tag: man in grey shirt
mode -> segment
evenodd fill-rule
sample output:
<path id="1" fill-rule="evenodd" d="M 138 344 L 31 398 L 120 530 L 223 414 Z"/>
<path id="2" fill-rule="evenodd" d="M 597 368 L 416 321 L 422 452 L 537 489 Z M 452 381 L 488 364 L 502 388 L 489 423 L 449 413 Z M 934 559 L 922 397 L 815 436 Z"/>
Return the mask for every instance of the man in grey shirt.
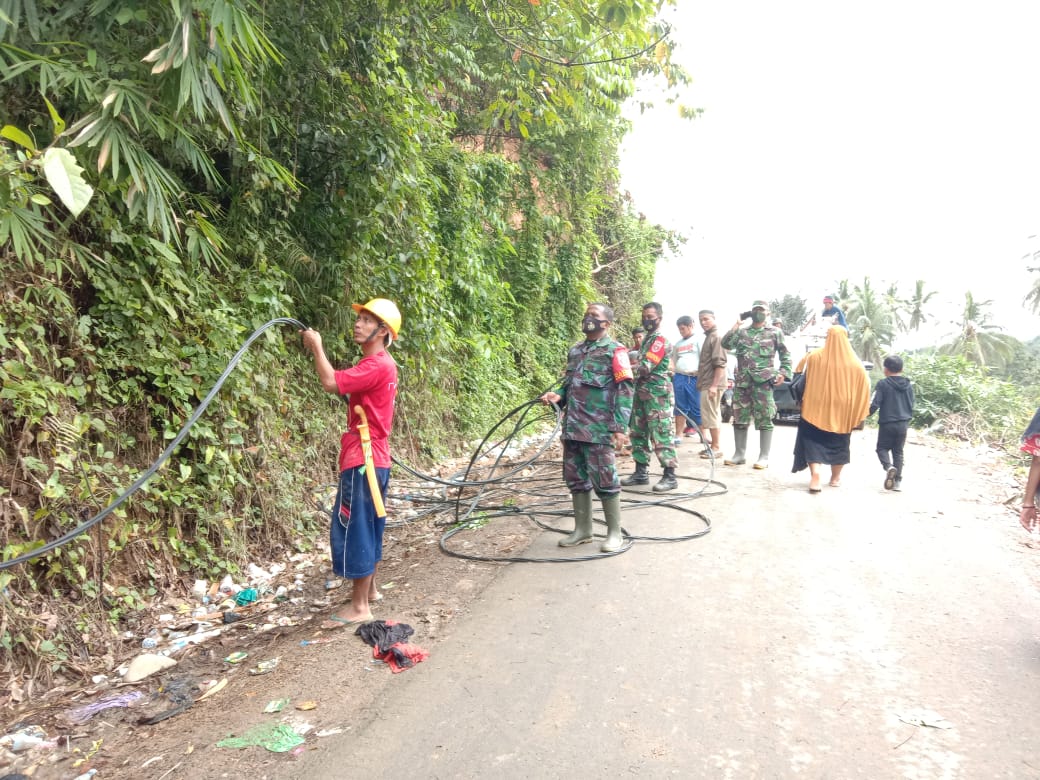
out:
<path id="1" fill-rule="evenodd" d="M 713 310 L 700 310 L 698 317 L 704 333 L 704 341 L 700 349 L 697 382 L 701 397 L 702 429 L 707 429 L 710 439 L 710 451 L 706 449 L 701 455 L 702 458 L 722 457 L 720 441 L 721 425 L 721 400 L 727 384 L 726 373 L 727 355 L 721 344 L 721 338 L 718 334 Z"/>

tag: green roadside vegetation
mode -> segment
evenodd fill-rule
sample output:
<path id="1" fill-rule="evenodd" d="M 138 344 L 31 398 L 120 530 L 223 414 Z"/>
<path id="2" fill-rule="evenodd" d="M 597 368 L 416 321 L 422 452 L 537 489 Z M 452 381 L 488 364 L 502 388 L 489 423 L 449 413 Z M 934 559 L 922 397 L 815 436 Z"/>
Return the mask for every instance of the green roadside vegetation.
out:
<path id="1" fill-rule="evenodd" d="M 620 110 L 641 77 L 677 87 L 686 77 L 671 61 L 672 41 L 657 19 L 661 0 L 517 2 L 172 0 L 22 0 L 0 3 L 0 58 L 4 112 L 0 142 L 0 383 L 0 550 L 6 561 L 70 530 L 109 504 L 161 452 L 249 334 L 274 317 L 294 317 L 322 331 L 330 358 L 343 365 L 355 361 L 349 303 L 379 296 L 397 301 L 405 320 L 393 353 L 402 369 L 395 451 L 412 462 L 429 463 L 484 432 L 501 413 L 544 389 L 556 376 L 586 300 L 608 299 L 628 325 L 651 293 L 655 259 L 679 238 L 644 220 L 617 186 L 617 147 L 627 127 Z M 77 669 L 77 658 L 103 657 L 150 599 L 308 544 L 325 530 L 311 496 L 331 479 L 344 408 L 321 392 L 293 331 L 269 330 L 251 349 L 214 403 L 161 472 L 99 527 L 31 563 L 0 571 L 0 642 L 8 672 L 46 684 Z"/>

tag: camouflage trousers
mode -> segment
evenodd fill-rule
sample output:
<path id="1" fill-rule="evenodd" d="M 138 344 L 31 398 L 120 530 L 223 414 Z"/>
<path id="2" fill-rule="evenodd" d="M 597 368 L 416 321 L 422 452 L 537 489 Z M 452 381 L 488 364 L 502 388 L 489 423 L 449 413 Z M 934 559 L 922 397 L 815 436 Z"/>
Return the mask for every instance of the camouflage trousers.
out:
<path id="1" fill-rule="evenodd" d="M 774 426 L 774 418 L 776 414 L 776 408 L 772 387 L 767 383 L 754 383 L 750 386 L 738 386 L 734 388 L 733 403 L 733 426 L 747 427 L 753 418 L 757 430 L 772 430 Z"/>
<path id="2" fill-rule="evenodd" d="M 652 398 L 648 400 L 640 398 L 638 391 L 633 403 L 630 423 L 630 435 L 633 459 L 638 464 L 649 465 L 651 445 L 662 467 L 677 467 L 678 463 L 676 451 L 673 442 L 673 411 L 671 398 L 660 399 Z"/>
<path id="3" fill-rule="evenodd" d="M 572 493 L 587 492 L 594 489 L 599 496 L 620 493 L 620 484 L 616 468 L 615 451 L 613 444 L 599 444 L 570 440 L 563 440 L 563 477 L 568 488 Z"/>

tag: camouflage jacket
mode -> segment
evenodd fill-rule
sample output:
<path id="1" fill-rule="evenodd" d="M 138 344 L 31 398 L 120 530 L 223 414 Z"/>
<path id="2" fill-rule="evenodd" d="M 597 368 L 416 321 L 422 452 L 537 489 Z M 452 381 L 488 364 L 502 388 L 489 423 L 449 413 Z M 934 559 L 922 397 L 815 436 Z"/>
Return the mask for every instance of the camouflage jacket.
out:
<path id="1" fill-rule="evenodd" d="M 627 347 L 605 335 L 596 341 L 583 341 L 570 348 L 566 372 L 562 384 L 555 392 L 561 396 L 561 405 L 565 412 L 561 438 L 569 440 L 599 444 L 610 444 L 613 432 L 627 432 L 631 412 L 633 392 L 632 374 Z"/>
<path id="2" fill-rule="evenodd" d="M 673 347 L 661 333 L 653 332 L 646 335 L 640 348 L 637 361 L 633 368 L 637 388 L 641 398 L 666 398 L 673 393 L 671 380 L 669 376 L 669 356 Z"/>
<path id="3" fill-rule="evenodd" d="M 737 360 L 737 366 L 734 378 L 736 386 L 743 387 L 770 382 L 778 372 L 774 367 L 774 353 L 780 356 L 780 370 L 787 379 L 791 377 L 791 359 L 789 350 L 783 341 L 783 333 L 780 329 L 766 325 L 760 328 L 743 327 L 730 330 L 722 339 L 722 346 L 733 352 Z"/>

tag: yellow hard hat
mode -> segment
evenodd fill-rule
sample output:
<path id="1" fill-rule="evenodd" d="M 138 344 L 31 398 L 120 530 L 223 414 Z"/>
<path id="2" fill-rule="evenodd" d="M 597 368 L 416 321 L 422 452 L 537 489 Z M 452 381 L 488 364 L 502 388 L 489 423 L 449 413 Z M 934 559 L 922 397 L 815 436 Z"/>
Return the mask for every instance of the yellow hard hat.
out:
<path id="1" fill-rule="evenodd" d="M 355 312 L 367 311 L 383 322 L 390 329 L 394 339 L 397 339 L 402 320 L 398 307 L 390 300 L 383 298 L 373 298 L 363 305 L 355 303 L 351 305 Z"/>

